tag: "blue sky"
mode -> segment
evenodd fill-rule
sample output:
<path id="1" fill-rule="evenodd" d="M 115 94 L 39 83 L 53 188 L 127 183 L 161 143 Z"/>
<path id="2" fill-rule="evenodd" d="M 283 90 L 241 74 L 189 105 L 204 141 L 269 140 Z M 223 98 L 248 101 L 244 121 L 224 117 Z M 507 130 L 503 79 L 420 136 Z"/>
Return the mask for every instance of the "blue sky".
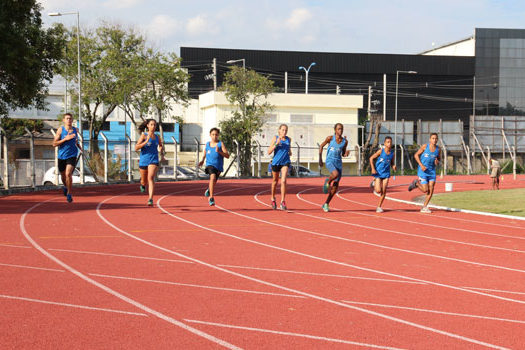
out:
<path id="1" fill-rule="evenodd" d="M 76 23 L 74 16 L 49 17 L 45 13 L 60 11 L 81 11 L 81 26 L 95 27 L 102 21 L 133 27 L 145 34 L 152 46 L 164 50 L 179 53 L 182 46 L 308 51 L 413 54 L 429 49 L 433 43 L 439 45 L 471 36 L 475 27 L 508 28 L 525 28 L 525 1 L 451 0 L 410 0 L 402 1 L 390 0 L 362 1 L 348 0 L 304 1 L 294 0 L 288 1 L 260 0 L 256 1 L 224 0 L 220 1 L 198 0 L 191 1 L 169 0 L 41 0 L 46 26 L 57 20 L 69 25 Z"/>

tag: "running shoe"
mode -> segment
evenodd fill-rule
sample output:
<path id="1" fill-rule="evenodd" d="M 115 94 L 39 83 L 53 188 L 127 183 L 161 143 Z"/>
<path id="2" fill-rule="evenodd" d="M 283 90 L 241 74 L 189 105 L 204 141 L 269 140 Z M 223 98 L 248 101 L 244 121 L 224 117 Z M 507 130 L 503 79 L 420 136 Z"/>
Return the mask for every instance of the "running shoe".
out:
<path id="1" fill-rule="evenodd" d="M 67 187 L 64 186 L 63 189 L 63 195 L 66 196 L 67 196 L 67 192 L 68 193 Z"/>
<path id="2" fill-rule="evenodd" d="M 384 211 L 381 207 L 377 207 L 376 209 L 376 213 L 383 213 Z"/>
<path id="3" fill-rule="evenodd" d="M 145 186 L 141 185 L 140 186 L 140 191 L 141 193 L 145 193 L 146 189 Z"/>
<path id="4" fill-rule="evenodd" d="M 408 190 L 409 191 L 411 191 L 417 187 L 417 184 L 418 180 L 416 179 L 409 185 Z"/>
<path id="5" fill-rule="evenodd" d="M 67 201 L 68 202 L 70 203 L 73 202 L 73 199 L 71 194 L 68 194 L 66 195 Z"/>
<path id="6" fill-rule="evenodd" d="M 213 197 L 210 197 L 209 200 L 209 204 L 210 206 L 214 206 L 215 205 L 215 201 Z"/>
<path id="7" fill-rule="evenodd" d="M 147 206 L 153 206 L 153 199 L 150 198 L 147 203 Z"/>
<path id="8" fill-rule="evenodd" d="M 323 193 L 326 194 L 329 192 L 329 178 L 326 178 L 323 187 Z"/>
<path id="9" fill-rule="evenodd" d="M 287 210 L 287 209 L 285 201 L 282 201 L 280 205 L 280 209 L 283 210 Z"/>
<path id="10" fill-rule="evenodd" d="M 327 203 L 324 203 L 322 206 L 323 211 L 325 212 L 329 212 L 329 207 Z"/>
<path id="11" fill-rule="evenodd" d="M 423 208 L 419 211 L 422 213 L 431 213 L 431 211 L 428 207 L 424 206 L 426 207 L 421 207 Z"/>
<path id="12" fill-rule="evenodd" d="M 276 210 L 277 209 L 277 205 L 275 200 L 272 200 L 271 205 L 273 210 Z"/>
<path id="13" fill-rule="evenodd" d="M 205 194 L 204 192 L 205 197 L 209 197 L 210 195 L 209 187 L 205 192 Z"/>

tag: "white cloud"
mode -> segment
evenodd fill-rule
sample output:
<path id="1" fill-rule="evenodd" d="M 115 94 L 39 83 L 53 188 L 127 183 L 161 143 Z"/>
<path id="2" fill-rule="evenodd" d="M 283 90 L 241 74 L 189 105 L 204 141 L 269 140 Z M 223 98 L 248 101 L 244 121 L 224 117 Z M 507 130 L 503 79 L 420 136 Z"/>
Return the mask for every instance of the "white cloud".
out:
<path id="1" fill-rule="evenodd" d="M 146 32 L 154 38 L 158 38 L 162 39 L 170 37 L 174 35 L 179 29 L 181 25 L 177 20 L 169 16 L 165 15 L 156 15 L 153 19 L 146 27 Z"/>
<path id="2" fill-rule="evenodd" d="M 142 3 L 144 1 L 142 0 L 108 0 L 103 3 L 103 6 L 114 9 L 117 9 L 132 8 Z"/>
<path id="3" fill-rule="evenodd" d="M 306 8 L 295 8 L 291 13 L 289 17 L 287 18 L 285 22 L 285 26 L 289 29 L 294 31 L 299 29 L 307 22 L 311 19 L 313 18 L 313 16 L 310 10 Z"/>
<path id="4" fill-rule="evenodd" d="M 218 27 L 206 14 L 202 14 L 195 17 L 189 19 L 186 24 L 186 30 L 188 34 L 193 36 L 197 36 L 205 34 L 216 34 L 218 31 Z"/>

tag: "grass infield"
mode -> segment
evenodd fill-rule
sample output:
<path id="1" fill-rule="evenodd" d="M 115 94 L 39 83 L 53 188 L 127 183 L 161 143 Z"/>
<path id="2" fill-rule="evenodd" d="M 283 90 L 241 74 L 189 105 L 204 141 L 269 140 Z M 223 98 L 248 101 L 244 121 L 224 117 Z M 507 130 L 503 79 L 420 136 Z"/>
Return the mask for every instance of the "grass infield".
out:
<path id="1" fill-rule="evenodd" d="M 525 188 L 517 189 L 504 189 L 497 191 L 488 190 L 476 191 L 455 192 L 435 194 L 430 202 L 433 204 L 456 208 L 501 214 L 525 217 Z"/>

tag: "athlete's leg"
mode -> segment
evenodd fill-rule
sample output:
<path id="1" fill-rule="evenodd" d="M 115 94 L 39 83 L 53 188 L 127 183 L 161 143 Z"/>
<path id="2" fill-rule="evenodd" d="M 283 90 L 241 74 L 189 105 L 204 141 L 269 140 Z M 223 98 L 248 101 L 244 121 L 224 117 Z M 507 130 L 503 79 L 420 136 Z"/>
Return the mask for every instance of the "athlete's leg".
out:
<path id="1" fill-rule="evenodd" d="M 271 200 L 274 201 L 275 201 L 275 194 L 276 188 L 279 178 L 279 172 L 273 171 L 272 169 L 272 175 L 271 194 Z"/>
<path id="2" fill-rule="evenodd" d="M 68 194 L 72 194 L 72 186 L 73 180 L 72 178 L 74 170 L 74 166 L 70 164 L 67 164 L 64 172 L 65 174 L 65 180 L 64 185 L 66 186 L 68 193 Z"/>
<path id="3" fill-rule="evenodd" d="M 145 187 L 148 183 L 148 171 L 147 167 L 146 169 L 139 168 L 140 176 L 140 184 Z"/>
<path id="4" fill-rule="evenodd" d="M 158 168 L 158 166 L 154 164 L 150 164 L 149 166 L 148 164 L 147 175 L 147 181 L 148 185 L 149 199 L 153 198 L 155 183 L 155 178 Z"/>
<path id="5" fill-rule="evenodd" d="M 386 196 L 387 187 L 389 182 L 389 178 L 384 178 L 386 179 L 378 179 L 381 183 L 381 196 L 379 202 L 378 207 L 382 207 L 382 205 Z"/>
<path id="6" fill-rule="evenodd" d="M 381 181 L 382 180 L 378 177 L 376 178 L 374 178 L 374 191 L 379 194 L 381 193 L 382 186 Z"/>
<path id="7" fill-rule="evenodd" d="M 427 187 L 428 189 L 427 195 L 424 203 L 424 207 L 428 207 L 427 206 L 431 199 L 434 191 L 435 181 L 435 180 L 433 181 L 431 180 L 428 185 Z"/>
<path id="8" fill-rule="evenodd" d="M 325 202 L 328 205 L 337 191 L 339 185 L 340 177 L 340 173 L 338 169 L 332 171 L 329 178 L 333 179 L 331 183 L 330 190 L 327 198 Z"/>
<path id="9" fill-rule="evenodd" d="M 288 166 L 283 166 L 281 169 L 281 202 L 285 202 L 286 192 L 287 179 L 288 169 L 289 169 Z"/>
<path id="10" fill-rule="evenodd" d="M 209 188 L 210 198 L 213 198 L 214 196 L 214 188 L 217 181 L 217 176 L 215 173 L 211 173 L 210 175 L 209 184 Z"/>

